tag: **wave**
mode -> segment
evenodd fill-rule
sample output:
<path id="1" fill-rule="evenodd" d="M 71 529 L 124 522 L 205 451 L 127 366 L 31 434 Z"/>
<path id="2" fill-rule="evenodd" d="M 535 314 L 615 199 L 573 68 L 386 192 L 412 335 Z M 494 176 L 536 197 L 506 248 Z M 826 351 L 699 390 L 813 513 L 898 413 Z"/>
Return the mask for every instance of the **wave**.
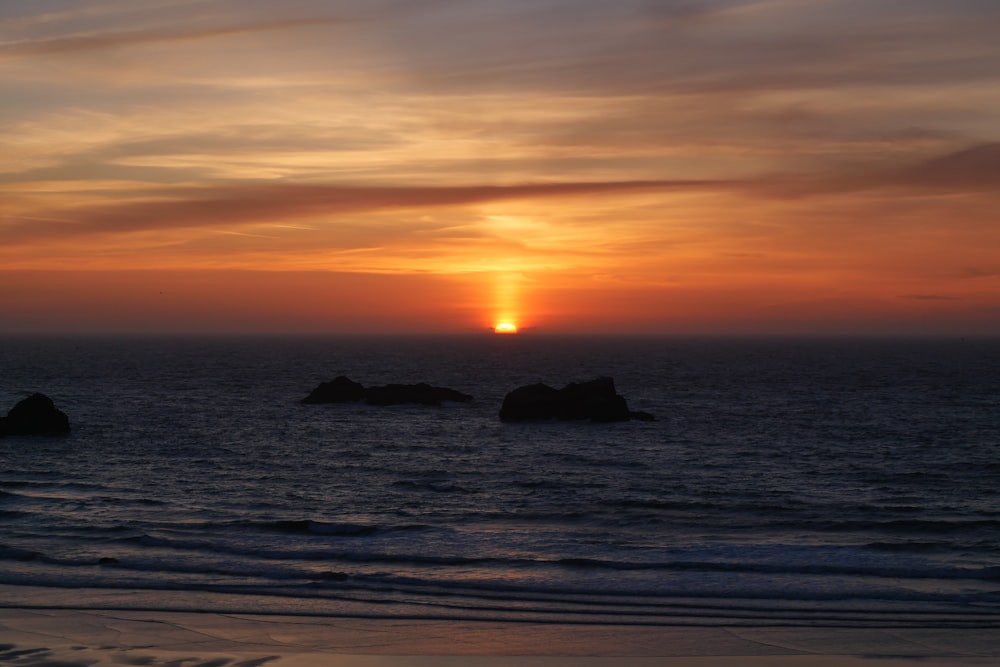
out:
<path id="1" fill-rule="evenodd" d="M 268 524 L 276 534 L 289 530 L 304 535 L 338 536 L 334 542 L 263 542 L 145 534 L 108 538 L 87 551 L 85 556 L 57 556 L 11 545 L 0 546 L 0 560 L 38 560 L 60 566 L 91 566 L 103 556 L 113 557 L 116 567 L 188 572 L 195 575 L 223 570 L 234 576 L 260 576 L 261 568 L 279 570 L 307 580 L 318 572 L 371 572 L 374 567 L 388 567 L 395 571 L 420 572 L 442 581 L 506 579 L 511 576 L 540 581 L 576 581 L 584 589 L 592 584 L 603 587 L 647 581 L 650 586 L 717 575 L 775 579 L 794 585 L 808 580 L 813 584 L 881 579 L 899 586 L 900 582 L 926 580 L 1000 583 L 1000 565 L 952 565 L 934 560 L 914 559 L 892 560 L 864 558 L 864 547 L 839 554 L 829 551 L 794 550 L 783 554 L 776 551 L 754 553 L 748 550 L 739 560 L 723 551 L 709 557 L 689 558 L 683 552 L 672 558 L 653 560 L 630 560 L 573 556 L 551 557 L 419 552 L 402 544 L 354 541 L 366 533 L 360 526 L 323 525 L 316 534 L 315 527 L 301 522 Z M 937 545 L 916 545 L 913 553 L 935 549 Z"/>
<path id="2" fill-rule="evenodd" d="M 356 575 L 334 571 L 315 573 L 308 579 L 263 570 L 257 578 L 235 577 L 224 569 L 193 578 L 182 571 L 169 578 L 145 577 L 142 569 L 115 566 L 80 574 L 0 571 L 0 584 L 65 589 L 77 608 L 145 608 L 180 611 L 188 608 L 242 613 L 279 612 L 287 614 L 366 616 L 376 618 L 445 618 L 465 620 L 528 620 L 538 622 L 640 624 L 708 624 L 731 625 L 735 621 L 753 624 L 833 625 L 848 624 L 943 627 L 950 624 L 997 628 L 1000 609 L 995 595 L 967 593 L 959 597 L 927 591 L 897 590 L 867 597 L 858 595 L 858 590 L 780 589 L 728 585 L 698 590 L 652 591 L 638 587 L 631 589 L 595 589 L 505 581 L 473 582 L 445 582 L 390 574 Z M 101 594 L 108 590 L 128 591 L 125 597 Z M 182 593 L 179 598 L 164 597 L 164 593 Z"/>
<path id="3" fill-rule="evenodd" d="M 390 525 L 344 522 L 328 522 L 311 519 L 290 519 L 270 521 L 240 520 L 225 522 L 215 522 L 204 524 L 204 528 L 247 529 L 252 531 L 271 532 L 294 535 L 311 535 L 337 537 L 366 537 L 380 534 L 419 531 L 431 528 L 425 524 L 408 524 Z"/>
<path id="4" fill-rule="evenodd" d="M 436 493 L 451 493 L 468 494 L 475 493 L 476 491 L 451 482 L 441 481 L 398 480 L 392 483 L 393 487 L 416 491 L 430 491 Z"/>
<path id="5" fill-rule="evenodd" d="M 862 545 L 867 549 L 878 551 L 901 553 L 912 553 L 916 554 L 935 553 L 948 554 L 958 550 L 967 553 L 976 553 L 993 554 L 1000 553 L 1000 546 L 994 542 L 981 540 L 971 541 L 909 541 L 895 542 L 877 541 Z"/>
<path id="6" fill-rule="evenodd" d="M 950 519 L 946 520 L 926 519 L 849 519 L 845 520 L 823 520 L 792 522 L 767 522 L 766 527 L 785 527 L 827 532 L 873 532 L 904 535 L 927 534 L 944 534 L 965 533 L 975 530 L 1000 530 L 1000 520 L 990 519 Z"/>
<path id="7" fill-rule="evenodd" d="M 139 495 L 136 490 L 126 489 L 111 489 L 107 487 L 73 483 L 65 483 L 3 482 L 4 487 L 20 489 L 17 491 L 10 491 L 0 488 L 0 501 L 38 503 L 76 501 L 92 504 L 113 505 L 124 507 L 133 505 L 146 506 L 162 506 L 169 505 L 166 501 Z"/>
<path id="8" fill-rule="evenodd" d="M 897 579 L 938 579 L 1000 581 L 1000 566 L 968 567 L 914 567 L 882 565 L 818 564 L 783 562 L 767 563 L 696 561 L 677 561 L 652 563 L 636 562 L 619 562 L 585 558 L 564 558 L 553 562 L 567 567 L 624 571 L 661 570 L 671 571 L 770 574 L 792 577 L 798 575 L 819 575 L 845 577 L 875 577 Z"/>
<path id="9" fill-rule="evenodd" d="M 309 543 L 301 545 L 245 544 L 197 539 L 144 535 L 122 538 L 120 542 L 155 548 L 168 549 L 183 554 L 211 553 L 244 557 L 249 562 L 260 560 L 303 564 L 336 562 L 359 564 L 403 564 L 423 566 L 458 566 L 505 562 L 510 563 L 518 562 L 486 557 L 441 556 L 371 551 L 355 551 Z"/>
<path id="10" fill-rule="evenodd" d="M 595 598 L 608 602 L 626 598 L 644 600 L 647 606 L 678 598 L 716 598 L 774 600 L 849 600 L 875 602 L 882 600 L 925 600 L 948 604 L 973 602 L 1000 613 L 1000 597 L 995 587 L 979 590 L 967 589 L 958 597 L 947 589 L 934 590 L 925 586 L 860 588 L 853 577 L 857 572 L 835 568 L 807 568 L 795 573 L 776 567 L 726 567 L 720 564 L 679 563 L 669 568 L 677 572 L 687 571 L 782 575 L 786 584 L 775 588 L 772 576 L 702 579 L 692 588 L 690 578 L 669 578 L 652 585 L 647 578 L 620 578 L 603 576 L 565 577 L 528 576 L 521 562 L 521 579 L 484 576 L 465 577 L 441 566 L 478 566 L 513 563 L 487 559 L 387 557 L 363 562 L 412 566 L 407 568 L 378 571 L 352 570 L 349 565 L 360 557 L 341 559 L 339 569 L 334 561 L 307 564 L 269 559 L 245 560 L 188 558 L 167 553 L 124 556 L 120 559 L 88 557 L 53 557 L 23 549 L 0 547 L 0 556 L 12 564 L 0 570 L 0 584 L 66 587 L 161 588 L 176 590 L 240 591 L 253 594 L 289 594 L 290 586 L 301 596 L 338 595 L 348 591 L 393 592 L 402 595 L 434 595 L 502 598 L 519 603 L 559 596 L 572 601 Z M 632 564 L 581 562 L 577 559 L 562 559 L 534 565 L 619 571 L 639 570 Z M 990 581 L 1000 580 L 1000 568 L 995 567 L 958 577 L 954 571 L 933 573 L 964 581 L 980 578 Z M 929 577 L 931 573 L 900 570 L 882 573 L 892 579 Z M 835 581 L 828 576 L 811 579 L 801 577 L 805 573 L 817 575 L 841 574 Z M 28 569 L 12 565 L 18 561 Z M 28 567 L 34 563 L 45 567 Z"/>
<path id="11" fill-rule="evenodd" d="M 4 560 L 27 561 L 36 559 L 41 555 L 39 552 L 16 547 L 12 547 L 5 545 L 0 545 L 0 560 Z"/>

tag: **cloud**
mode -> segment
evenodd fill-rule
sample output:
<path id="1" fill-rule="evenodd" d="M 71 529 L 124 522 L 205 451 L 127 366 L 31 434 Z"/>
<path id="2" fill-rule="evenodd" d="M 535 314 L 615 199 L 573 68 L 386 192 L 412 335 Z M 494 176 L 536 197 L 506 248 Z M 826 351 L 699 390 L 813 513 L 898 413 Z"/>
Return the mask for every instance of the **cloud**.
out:
<path id="1" fill-rule="evenodd" d="M 955 301 L 961 299 L 958 297 L 945 295 L 931 294 L 911 294 L 907 295 L 900 295 L 899 298 L 908 300 L 927 301 Z"/>
<path id="2" fill-rule="evenodd" d="M 982 143 L 932 157 L 925 157 L 892 167 L 877 169 L 831 167 L 825 172 L 802 178 L 791 176 L 774 176 L 756 181 L 753 190 L 762 195 L 795 198 L 879 191 L 899 197 L 922 197 L 929 194 L 979 194 L 988 196 L 1000 193 L 1000 143 Z"/>
<path id="3" fill-rule="evenodd" d="M 617 2 L 552 1 L 535 3 L 457 3 L 441 10 L 382 26 L 391 39 L 383 42 L 385 63 L 420 86 L 442 90 L 540 90 L 576 94 L 631 94 L 656 92 L 665 94 L 754 93 L 759 91 L 886 86 L 894 88 L 935 83 L 995 80 L 1000 57 L 992 46 L 1000 17 L 995 9 L 904 3 L 851 3 L 847 12 L 840 2 L 659 2 L 628 0 Z"/>
<path id="4" fill-rule="evenodd" d="M 304 28 L 345 23 L 344 19 L 320 18 L 283 19 L 238 25 L 200 28 L 180 27 L 167 27 L 78 34 L 38 39 L 29 39 L 13 42 L 0 43 L 0 59 L 4 59 L 95 51 L 159 42 L 189 41 L 243 34 Z"/>
<path id="5" fill-rule="evenodd" d="M 1000 143 L 985 143 L 966 148 L 949 154 L 921 161 L 911 166 L 900 169 L 886 176 L 886 184 L 912 188 L 922 188 L 941 189 L 956 191 L 987 191 L 1000 192 Z"/>
<path id="6" fill-rule="evenodd" d="M 974 279 L 985 278 L 1000 278 L 1000 266 L 994 267 L 986 267 L 975 266 L 971 267 L 967 267 L 963 272 L 963 276 Z"/>
<path id="7" fill-rule="evenodd" d="M 618 182 L 575 182 L 502 186 L 405 187 L 345 187 L 317 185 L 253 185 L 182 188 L 166 191 L 161 198 L 37 214 L 31 221 L 10 221 L 2 227 L 6 243 L 26 242 L 34 239 L 91 234 L 206 227 L 217 228 L 303 218 L 406 208 L 431 208 L 517 199 L 546 198 L 664 190 L 698 191 L 729 187 L 725 181 L 622 181 Z M 41 218 L 68 219 L 73 222 L 39 222 Z"/>

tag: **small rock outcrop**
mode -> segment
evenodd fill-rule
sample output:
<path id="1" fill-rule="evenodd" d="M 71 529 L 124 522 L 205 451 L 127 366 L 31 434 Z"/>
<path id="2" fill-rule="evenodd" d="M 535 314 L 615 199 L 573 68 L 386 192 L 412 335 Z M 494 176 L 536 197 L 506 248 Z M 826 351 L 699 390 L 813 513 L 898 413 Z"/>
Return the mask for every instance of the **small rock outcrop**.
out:
<path id="1" fill-rule="evenodd" d="M 364 402 L 370 405 L 385 406 L 403 404 L 414 404 L 437 406 L 447 401 L 454 402 L 466 402 L 472 400 L 471 396 L 450 388 L 432 386 L 426 383 L 410 384 L 392 384 L 366 388 L 361 384 L 343 376 L 339 376 L 332 381 L 322 383 L 301 401 L 307 404 Z"/>
<path id="2" fill-rule="evenodd" d="M 559 390 L 542 383 L 519 387 L 506 395 L 501 406 L 500 419 L 507 422 L 557 419 L 562 420 L 589 420 L 593 422 L 610 422 L 627 421 L 631 419 L 652 420 L 650 413 L 630 411 L 625 399 L 616 392 L 613 379 L 609 377 L 600 377 L 587 382 L 572 383 Z"/>
<path id="3" fill-rule="evenodd" d="M 43 435 L 65 433 L 70 432 L 70 423 L 67 415 L 56 408 L 52 400 L 43 394 L 35 393 L 17 403 L 8 413 L 6 417 L 0 418 L 0 437 L 7 435 L 15 436 L 20 435 Z"/>
<path id="4" fill-rule="evenodd" d="M 343 376 L 338 376 L 333 381 L 320 383 L 301 403 L 312 404 L 356 402 L 364 399 L 365 391 L 364 386 Z"/>
<path id="5" fill-rule="evenodd" d="M 384 406 L 409 403 L 436 406 L 446 401 L 453 402 L 467 402 L 473 397 L 463 393 L 449 388 L 432 386 L 426 383 L 416 384 L 392 384 L 365 389 L 365 400 L 367 404 Z"/>

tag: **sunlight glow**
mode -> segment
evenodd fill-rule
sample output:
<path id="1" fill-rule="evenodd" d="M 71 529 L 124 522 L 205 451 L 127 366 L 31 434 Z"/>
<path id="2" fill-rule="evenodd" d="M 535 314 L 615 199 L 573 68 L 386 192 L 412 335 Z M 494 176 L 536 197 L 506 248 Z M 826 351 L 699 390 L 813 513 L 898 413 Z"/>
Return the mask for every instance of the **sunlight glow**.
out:
<path id="1" fill-rule="evenodd" d="M 516 334 L 518 330 L 517 326 L 515 324 L 508 322 L 502 322 L 504 323 L 497 324 L 494 328 L 494 332 L 497 334 Z"/>

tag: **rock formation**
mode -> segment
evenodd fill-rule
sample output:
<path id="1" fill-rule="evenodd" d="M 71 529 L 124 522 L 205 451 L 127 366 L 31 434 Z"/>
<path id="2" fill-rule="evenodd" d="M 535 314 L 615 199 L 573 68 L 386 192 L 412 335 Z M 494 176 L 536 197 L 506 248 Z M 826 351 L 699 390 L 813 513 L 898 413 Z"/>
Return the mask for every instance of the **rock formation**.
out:
<path id="1" fill-rule="evenodd" d="M 336 403 L 347 402 L 357 402 L 364 399 L 365 389 L 360 383 L 355 382 L 344 376 L 338 376 L 333 381 L 320 383 L 302 402 L 308 404 Z"/>
<path id="2" fill-rule="evenodd" d="M 630 411 L 624 398 L 616 393 L 613 379 L 609 377 L 600 377 L 587 382 L 572 383 L 559 390 L 541 383 L 519 387 L 506 395 L 500 410 L 500 421 L 530 421 L 551 419 L 568 420 L 589 420 L 593 422 L 609 422 L 626 421 L 631 419 L 652 420 L 652 414 Z"/>
<path id="3" fill-rule="evenodd" d="M 365 390 L 365 402 L 371 405 L 390 405 L 410 403 L 434 406 L 446 401 L 455 402 L 466 402 L 472 399 L 470 395 L 448 388 L 432 386 L 426 383 L 416 384 L 393 384 L 377 387 L 372 387 Z"/>
<path id="4" fill-rule="evenodd" d="M 432 386 L 426 383 L 410 384 L 391 384 L 368 388 L 343 376 L 339 376 L 332 381 L 322 383 L 301 402 L 309 404 L 331 403 L 364 402 L 370 405 L 384 406 L 402 404 L 416 404 L 436 406 L 446 401 L 457 402 L 466 402 L 472 399 L 470 395 L 448 388 Z"/>
<path id="5" fill-rule="evenodd" d="M 40 435 L 65 433 L 70 431 L 70 424 L 67 415 L 56 408 L 52 400 L 43 394 L 35 393 L 17 403 L 8 413 L 6 417 L 0 418 L 0 437 L 7 435 Z"/>

